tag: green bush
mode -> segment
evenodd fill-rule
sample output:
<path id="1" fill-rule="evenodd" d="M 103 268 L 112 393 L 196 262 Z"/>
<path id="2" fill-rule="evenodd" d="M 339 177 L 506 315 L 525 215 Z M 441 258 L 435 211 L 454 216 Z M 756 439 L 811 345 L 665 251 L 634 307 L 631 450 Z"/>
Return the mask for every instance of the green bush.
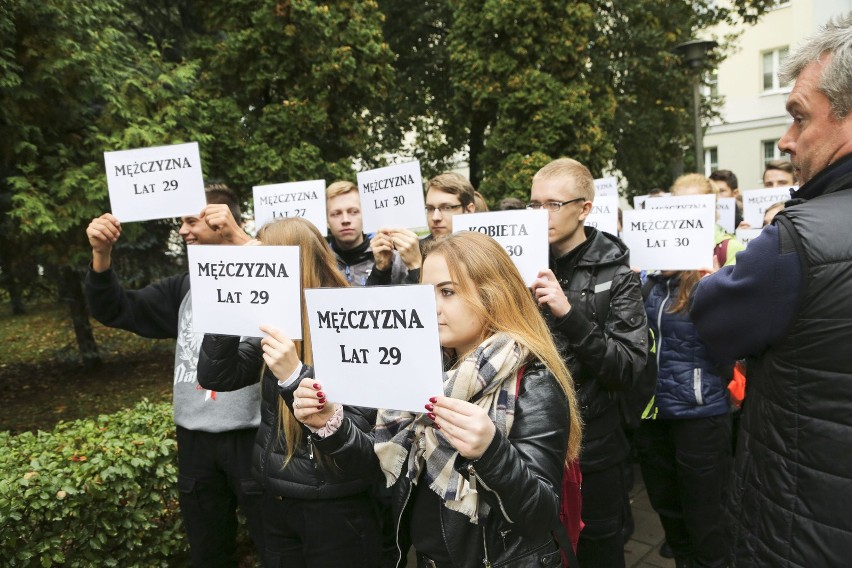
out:
<path id="1" fill-rule="evenodd" d="M 176 445 L 171 405 L 167 403 L 153 404 L 144 399 L 133 408 L 93 419 L 61 423 L 53 431 L 12 435 L 0 432 L 0 556 L 5 566 L 169 566 L 186 554 L 186 542 L 182 531 L 178 505 Z"/>

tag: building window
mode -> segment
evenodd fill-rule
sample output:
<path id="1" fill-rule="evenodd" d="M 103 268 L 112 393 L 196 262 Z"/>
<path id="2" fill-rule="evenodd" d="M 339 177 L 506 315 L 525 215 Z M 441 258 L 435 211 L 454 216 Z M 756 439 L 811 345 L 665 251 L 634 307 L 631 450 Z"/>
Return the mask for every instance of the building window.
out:
<path id="1" fill-rule="evenodd" d="M 763 150 L 763 162 L 762 166 L 764 170 L 766 165 L 770 161 L 781 159 L 783 155 L 778 147 L 778 140 L 765 140 L 762 142 Z"/>
<path id="2" fill-rule="evenodd" d="M 762 83 L 764 92 L 771 91 L 776 91 L 784 87 L 779 83 L 778 74 L 780 64 L 786 57 L 788 53 L 788 48 L 785 47 L 762 53 Z"/>
<path id="3" fill-rule="evenodd" d="M 712 172 L 718 170 L 718 151 L 717 147 L 710 147 L 704 149 L 704 162 L 705 176 L 709 176 Z"/>

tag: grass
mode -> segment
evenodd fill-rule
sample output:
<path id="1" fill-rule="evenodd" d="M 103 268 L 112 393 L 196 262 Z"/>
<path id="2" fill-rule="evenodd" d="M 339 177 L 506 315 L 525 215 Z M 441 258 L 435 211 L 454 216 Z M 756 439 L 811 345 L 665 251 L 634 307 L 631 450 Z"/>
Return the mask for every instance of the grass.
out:
<path id="1" fill-rule="evenodd" d="M 79 360 L 73 329 L 63 307 L 48 302 L 28 306 L 28 315 L 12 316 L 7 307 L 0 315 L 0 404 L 5 410 L 0 416 L 0 429 L 14 432 L 48 430 L 61 420 L 71 420 L 109 413 L 131 406 L 144 397 L 157 402 L 171 400 L 174 347 L 174 340 L 148 340 L 124 331 L 108 328 L 93 321 L 94 334 L 104 361 L 103 367 L 94 372 L 84 370 Z"/>

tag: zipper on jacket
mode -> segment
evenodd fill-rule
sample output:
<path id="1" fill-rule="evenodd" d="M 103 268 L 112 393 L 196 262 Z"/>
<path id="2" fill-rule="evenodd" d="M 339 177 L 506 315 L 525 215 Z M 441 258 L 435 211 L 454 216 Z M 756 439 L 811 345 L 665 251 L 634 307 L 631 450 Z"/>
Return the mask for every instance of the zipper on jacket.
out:
<path id="1" fill-rule="evenodd" d="M 478 480 L 478 481 L 485 489 L 494 494 L 497 499 L 499 505 L 502 513 L 504 517 L 508 523 L 513 524 L 513 521 L 509 517 L 504 507 L 502 500 L 499 495 L 488 486 L 482 479 L 478 477 L 477 473 L 473 464 L 467 464 L 467 470 L 469 475 Z"/>
<path id="2" fill-rule="evenodd" d="M 315 459 L 314 458 L 313 448 L 312 443 L 311 435 L 309 433 L 306 437 L 307 443 L 308 455 L 311 460 Z"/>
<path id="3" fill-rule="evenodd" d="M 400 544 L 400 537 L 399 533 L 401 525 L 401 521 L 412 491 L 413 487 L 409 482 L 409 488 L 402 505 L 396 525 L 396 537 L 395 542 L 398 553 L 398 559 L 396 564 L 396 568 L 400 568 L 400 563 L 408 559 L 404 559 Z"/>
<path id="4" fill-rule="evenodd" d="M 491 568 L 492 566 L 488 557 L 487 539 L 486 536 L 484 522 L 482 527 L 481 527 L 483 538 L 484 555 L 483 564 L 485 568 Z"/>
<path id="5" fill-rule="evenodd" d="M 697 405 L 704 405 L 704 402 L 702 392 L 702 372 L 701 368 L 695 368 L 693 371 L 693 390 Z"/>

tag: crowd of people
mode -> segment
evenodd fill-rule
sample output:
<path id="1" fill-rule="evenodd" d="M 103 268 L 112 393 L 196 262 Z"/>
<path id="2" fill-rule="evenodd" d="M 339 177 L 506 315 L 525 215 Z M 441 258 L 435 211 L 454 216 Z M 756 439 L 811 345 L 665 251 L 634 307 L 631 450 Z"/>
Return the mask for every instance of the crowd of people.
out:
<path id="1" fill-rule="evenodd" d="M 760 235 L 745 246 L 717 227 L 713 266 L 701 271 L 667 271 L 646 275 L 631 267 L 628 249 L 618 237 L 586 225 L 595 198 L 594 178 L 584 165 L 567 157 L 552 161 L 531 177 L 529 199 L 505 198 L 497 208 L 547 210 L 550 259 L 529 288 L 504 248 L 478 232 L 453 232 L 453 217 L 489 208 L 465 176 L 445 172 L 426 182 L 425 205 L 429 234 L 422 238 L 406 227 L 386 227 L 364 234 L 358 187 L 348 180 L 331 183 L 326 191 L 328 239 L 303 218 L 268 222 L 253 239 L 242 229 L 238 195 L 220 183 L 206 187 L 207 205 L 196 217 L 182 217 L 179 233 L 187 245 L 299 245 L 301 288 L 425 284 L 434 288 L 444 366 L 443 387 L 417 413 L 342 405 L 314 373 L 309 322 L 304 312 L 302 338 L 294 341 L 275 327 L 262 327 L 263 338 L 193 334 L 188 273 L 126 291 L 113 268 L 112 252 L 121 235 L 121 223 L 109 212 L 93 220 L 86 231 L 94 253 L 85 286 L 92 313 L 100 322 L 148 337 L 175 337 L 174 418 L 177 429 L 180 505 L 193 566 L 237 566 L 237 510 L 241 511 L 263 567 L 406 566 L 412 559 L 418 567 L 533 566 L 624 567 L 624 546 L 631 524 L 628 495 L 633 458 L 639 462 L 648 494 L 665 532 L 666 548 L 678 567 L 755 566 L 842 566 L 852 543 L 847 487 L 852 479 L 852 350 L 852 251 L 841 227 L 852 208 L 852 16 L 831 22 L 789 57 L 781 72 L 794 85 L 786 106 L 794 121 L 778 145 L 792 160 L 770 164 L 763 176 L 766 187 L 801 185 L 786 204 L 773 208 Z M 670 194 L 741 197 L 735 174 L 721 169 L 708 177 L 692 173 L 675 180 Z M 747 370 L 747 392 L 736 415 L 728 387 L 736 368 Z M 654 393 L 638 410 L 627 402 L 651 369 Z"/>

